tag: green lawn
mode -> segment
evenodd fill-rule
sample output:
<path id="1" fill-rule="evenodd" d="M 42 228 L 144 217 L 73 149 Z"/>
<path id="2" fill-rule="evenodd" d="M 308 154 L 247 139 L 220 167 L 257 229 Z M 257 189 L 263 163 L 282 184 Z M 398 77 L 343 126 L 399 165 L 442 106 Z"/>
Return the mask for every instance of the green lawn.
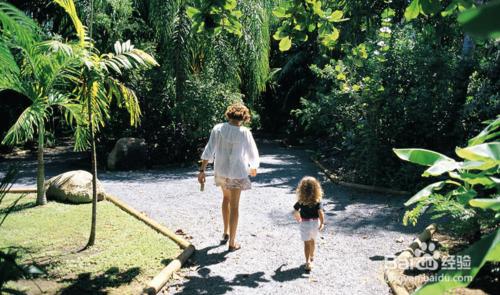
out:
<path id="1" fill-rule="evenodd" d="M 35 262 L 47 273 L 34 281 L 43 289 L 48 289 L 52 294 L 55 290 L 64 294 L 91 292 L 95 293 L 108 292 L 119 294 L 136 293 L 173 258 L 179 254 L 181 250 L 175 243 L 166 237 L 157 233 L 146 225 L 121 210 L 110 202 L 104 201 L 98 203 L 98 216 L 96 246 L 78 253 L 86 244 L 90 228 L 91 204 L 74 205 L 50 202 L 45 206 L 34 207 L 34 196 L 26 196 L 16 207 L 15 212 L 11 213 L 0 228 L 0 248 L 18 248 L 23 263 Z M 17 197 L 16 195 L 8 195 L 0 206 L 0 215 Z M 14 287 L 27 289 L 38 288 L 32 282 L 20 281 Z"/>

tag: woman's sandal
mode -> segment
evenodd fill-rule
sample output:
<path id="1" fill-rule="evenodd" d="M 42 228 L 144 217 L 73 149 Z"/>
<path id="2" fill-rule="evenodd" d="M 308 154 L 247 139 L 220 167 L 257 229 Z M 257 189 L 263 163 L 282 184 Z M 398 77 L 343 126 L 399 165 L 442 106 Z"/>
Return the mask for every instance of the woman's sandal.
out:
<path id="1" fill-rule="evenodd" d="M 223 245 L 227 243 L 229 239 L 229 235 L 227 234 L 223 234 L 222 240 L 220 242 L 221 245 Z"/>
<path id="2" fill-rule="evenodd" d="M 241 245 L 237 244 L 234 246 L 229 246 L 228 249 L 229 252 L 233 252 L 241 249 Z"/>

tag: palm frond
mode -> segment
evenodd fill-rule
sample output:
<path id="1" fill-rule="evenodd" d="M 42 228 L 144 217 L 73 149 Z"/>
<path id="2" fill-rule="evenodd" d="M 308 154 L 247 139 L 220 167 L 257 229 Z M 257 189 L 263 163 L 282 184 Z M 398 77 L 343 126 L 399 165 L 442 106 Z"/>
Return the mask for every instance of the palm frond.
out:
<path id="1" fill-rule="evenodd" d="M 19 74 L 20 70 L 17 64 L 15 59 L 10 50 L 4 43 L 0 41 L 0 64 L 2 64 L 2 66 L 0 69 L 0 73 L 11 72 L 17 74 Z"/>
<path id="2" fill-rule="evenodd" d="M 128 41 L 121 43 L 118 41 L 114 44 L 115 53 L 102 54 L 101 58 L 103 66 L 107 69 L 110 68 L 119 74 L 122 74 L 122 69 L 130 69 L 142 67 L 150 67 L 159 65 L 153 57 L 147 53 L 139 49 L 134 48 L 134 46 L 130 43 L 130 39 Z"/>
<path id="3" fill-rule="evenodd" d="M 44 51 L 49 51 L 53 53 L 61 53 L 68 56 L 73 56 L 74 54 L 74 49 L 72 44 L 63 42 L 59 40 L 53 39 L 41 42 L 38 45 L 39 48 Z"/>
<path id="4" fill-rule="evenodd" d="M 21 47 L 26 48 L 37 39 L 37 35 L 40 30 L 37 24 L 30 18 L 21 11 L 14 6 L 8 3 L 4 2 L 0 2 L 0 22 L 2 29 L 1 33 L 9 39 L 14 43 Z"/>
<path id="5" fill-rule="evenodd" d="M 56 107 L 60 108 L 64 115 L 66 122 L 71 126 L 80 124 L 84 122 L 84 119 L 80 116 L 82 116 L 82 107 L 74 97 L 69 93 L 53 92 L 48 96 L 47 103 L 48 107 Z"/>
<path id="6" fill-rule="evenodd" d="M 87 32 L 86 28 L 81 21 L 78 16 L 75 5 L 73 0 L 54 0 L 55 4 L 56 3 L 64 9 L 72 21 L 79 41 L 80 45 L 87 47 L 88 41 Z"/>
<path id="7" fill-rule="evenodd" d="M 75 143 L 74 150 L 77 151 L 83 151 L 87 150 L 90 144 L 90 135 L 88 125 L 78 124 L 75 129 L 74 137 L 75 139 Z"/>
<path id="8" fill-rule="evenodd" d="M 121 82 L 116 79 L 111 78 L 113 79 L 109 79 L 109 91 L 110 95 L 116 99 L 119 107 L 123 107 L 129 112 L 130 116 L 130 125 L 135 127 L 139 124 L 140 120 L 141 112 L 139 102 L 137 97 L 134 91 Z"/>
<path id="9" fill-rule="evenodd" d="M 90 88 L 90 92 L 86 93 L 86 98 L 91 100 L 92 115 L 93 121 L 93 125 L 96 131 L 99 131 L 100 127 L 105 125 L 105 123 L 110 117 L 109 110 L 109 106 L 111 101 L 110 97 L 108 97 L 104 87 L 99 81 L 92 81 Z M 82 109 L 87 116 L 88 114 L 88 101 L 86 101 Z"/>
<path id="10" fill-rule="evenodd" d="M 45 120 L 46 114 L 46 110 L 43 99 L 35 99 L 34 103 L 24 110 L 17 120 L 15 124 L 9 129 L 5 137 L 2 142 L 2 144 L 8 144 L 10 145 L 15 144 L 29 140 L 33 138 L 35 130 L 36 130 L 39 124 L 43 124 Z"/>

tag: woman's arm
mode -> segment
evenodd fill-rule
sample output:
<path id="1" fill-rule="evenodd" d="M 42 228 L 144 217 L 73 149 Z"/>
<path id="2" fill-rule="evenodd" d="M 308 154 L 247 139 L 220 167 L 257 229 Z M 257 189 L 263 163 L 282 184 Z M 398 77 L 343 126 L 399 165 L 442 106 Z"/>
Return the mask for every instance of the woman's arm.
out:
<path id="1" fill-rule="evenodd" d="M 320 223 L 319 228 L 320 231 L 323 230 L 324 226 L 324 219 L 325 221 L 324 213 L 323 209 L 319 209 L 318 211 L 319 219 Z"/>
<path id="2" fill-rule="evenodd" d="M 201 160 L 202 159 L 200 168 L 198 176 L 198 180 L 200 184 L 201 184 L 205 183 L 206 179 L 205 174 L 206 167 L 209 162 L 213 162 L 215 154 L 217 144 L 215 127 L 214 127 L 211 132 L 209 140 L 201 156 Z"/>
<path id="3" fill-rule="evenodd" d="M 198 176 L 198 180 L 200 184 L 202 184 L 206 182 L 205 172 L 207 164 L 208 164 L 208 160 L 202 160 L 201 163 L 200 170 Z"/>
<path id="4" fill-rule="evenodd" d="M 214 127 L 211 132 L 208 143 L 207 143 L 201 156 L 202 161 L 203 160 L 207 160 L 207 164 L 209 162 L 213 162 L 216 150 L 217 145 L 216 132 L 215 127 Z"/>
<path id="5" fill-rule="evenodd" d="M 247 137 L 247 149 L 248 159 L 250 167 L 250 175 L 255 177 L 257 173 L 257 169 L 260 165 L 260 158 L 258 150 L 254 139 L 251 132 L 249 131 L 248 130 Z"/>

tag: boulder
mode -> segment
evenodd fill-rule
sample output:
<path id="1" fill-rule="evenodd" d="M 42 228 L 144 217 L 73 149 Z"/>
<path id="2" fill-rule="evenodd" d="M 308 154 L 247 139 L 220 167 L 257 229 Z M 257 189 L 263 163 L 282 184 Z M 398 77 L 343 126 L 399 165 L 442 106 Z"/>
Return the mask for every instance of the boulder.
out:
<path id="1" fill-rule="evenodd" d="M 48 199 L 72 203 L 87 203 L 92 202 L 92 174 L 86 171 L 80 170 L 66 172 L 49 179 L 46 183 L 46 195 Z M 97 179 L 97 192 L 99 201 L 104 199 L 105 193 L 101 183 Z"/>
<path id="2" fill-rule="evenodd" d="M 147 147 L 146 143 L 144 139 L 134 138 L 120 138 L 116 143 L 110 154 L 108 156 L 107 161 L 107 165 L 108 169 L 113 170 L 127 170 L 140 169 L 145 168 L 147 160 Z"/>

